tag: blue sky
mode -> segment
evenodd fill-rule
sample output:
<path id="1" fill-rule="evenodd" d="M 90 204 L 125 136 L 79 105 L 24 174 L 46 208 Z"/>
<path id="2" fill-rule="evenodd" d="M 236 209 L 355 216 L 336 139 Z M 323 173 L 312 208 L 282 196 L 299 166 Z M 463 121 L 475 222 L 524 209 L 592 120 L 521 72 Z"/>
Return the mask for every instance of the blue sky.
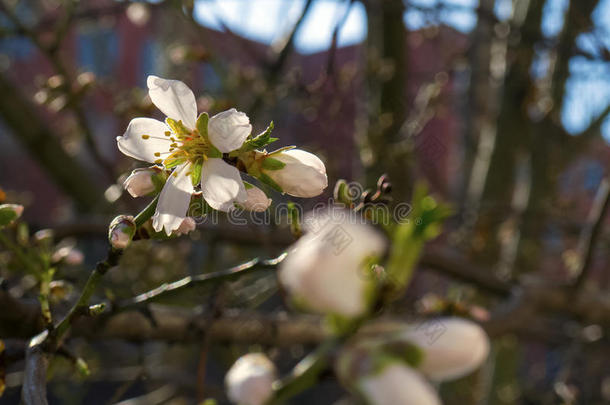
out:
<path id="1" fill-rule="evenodd" d="M 266 43 L 271 44 L 280 39 L 289 31 L 300 14 L 306 0 L 200 0 L 196 4 L 196 16 L 201 23 L 212 28 L 220 29 L 223 24 L 238 34 Z M 585 128 L 590 120 L 610 102 L 610 73 L 608 64 L 597 64 L 578 58 L 571 63 L 572 77 L 568 84 L 568 100 L 562 111 L 563 123 L 570 132 L 576 133 Z M 294 42 L 298 52 L 309 53 L 328 49 L 335 26 L 348 10 L 349 1 L 341 0 L 316 0 Z M 469 32 L 476 24 L 475 10 L 478 0 L 413 0 L 412 3 L 424 6 L 430 6 L 440 2 L 450 6 L 440 17 L 442 21 L 465 33 Z M 366 36 L 366 15 L 362 5 L 356 1 L 349 10 L 347 19 L 339 34 L 338 42 L 340 46 L 361 42 Z M 600 40 L 610 47 L 610 0 L 603 0 L 594 13 L 594 21 L 605 28 L 605 34 L 597 38 L 582 36 L 579 40 L 582 47 L 594 49 L 593 43 Z M 562 17 L 569 0 L 553 0 L 546 5 L 543 26 L 544 35 L 552 36 L 557 34 L 562 25 Z M 420 28 L 428 24 L 421 12 L 412 11 L 405 14 L 404 18 L 407 26 L 412 29 Z M 508 18 L 511 0 L 496 0 L 496 13 L 499 18 Z M 605 137 L 610 140 L 610 120 L 606 120 L 603 130 Z"/>

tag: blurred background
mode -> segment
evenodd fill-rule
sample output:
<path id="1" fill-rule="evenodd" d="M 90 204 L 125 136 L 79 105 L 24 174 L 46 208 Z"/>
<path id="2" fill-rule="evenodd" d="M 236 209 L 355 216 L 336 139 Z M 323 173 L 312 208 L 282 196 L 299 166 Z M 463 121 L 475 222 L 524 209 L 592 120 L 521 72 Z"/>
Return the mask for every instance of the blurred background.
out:
<path id="1" fill-rule="evenodd" d="M 134 116 L 162 117 L 147 97 L 146 78 L 149 74 L 181 80 L 194 90 L 200 110 L 214 113 L 233 107 L 247 113 L 257 133 L 273 120 L 279 147 L 294 144 L 319 155 L 326 164 L 330 187 L 315 201 L 297 201 L 306 208 L 331 197 L 334 181 L 343 178 L 372 188 L 380 174 L 389 174 L 394 202 L 409 201 L 416 183 L 424 180 L 437 198 L 450 204 L 456 212 L 425 256 L 408 295 L 394 310 L 406 317 L 426 313 L 459 313 L 485 322 L 494 342 L 492 356 L 480 373 L 441 387 L 445 404 L 610 404 L 610 309 L 609 236 L 605 214 L 609 199 L 610 125 L 610 0 L 176 0 L 141 2 L 102 0 L 2 0 L 0 10 L 0 199 L 24 205 L 30 233 L 53 227 L 55 243 L 84 252 L 84 260 L 62 265 L 55 277 L 78 287 L 104 252 L 107 222 L 118 213 L 135 213 L 148 202 L 133 199 L 122 189 L 122 181 L 139 164 L 119 153 L 115 140 Z M 88 360 L 91 376 L 78 378 L 69 362 L 58 360 L 51 373 L 49 387 L 52 404 L 161 404 L 192 404 L 212 396 L 225 403 L 222 378 L 235 357 L 255 347 L 266 349 L 286 371 L 311 348 L 317 336 L 309 335 L 283 342 L 274 335 L 231 333 L 247 317 L 264 329 L 285 318 L 286 309 L 272 274 L 263 274 L 176 298 L 170 304 L 178 309 L 197 308 L 204 314 L 202 324 L 157 334 L 138 330 L 101 339 L 84 332 L 69 341 L 73 349 Z M 127 298 L 183 276 L 222 269 L 256 256 L 274 257 L 293 241 L 286 227 L 276 224 L 234 227 L 222 216 L 219 225 L 204 223 L 192 235 L 161 244 L 143 240 L 132 247 L 104 283 L 106 297 Z M 0 289 L 25 298 L 34 295 L 36 281 L 24 275 L 0 252 Z M 344 391 L 330 378 L 292 403 L 349 404 Z M 6 390 L 0 404 L 17 404 L 22 377 L 18 360 L 4 367 Z M 0 338 L 20 339 L 32 331 L 5 314 Z M 217 321 L 228 328 L 223 332 L 207 333 L 205 325 Z M 274 204 L 289 200 L 275 193 Z"/>

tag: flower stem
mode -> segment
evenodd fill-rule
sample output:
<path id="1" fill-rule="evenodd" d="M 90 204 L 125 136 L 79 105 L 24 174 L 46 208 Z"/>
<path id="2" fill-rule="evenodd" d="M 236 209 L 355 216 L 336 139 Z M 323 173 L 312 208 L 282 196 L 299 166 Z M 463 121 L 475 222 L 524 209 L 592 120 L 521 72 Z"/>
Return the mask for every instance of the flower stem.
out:
<path id="1" fill-rule="evenodd" d="M 80 315 L 88 313 L 88 305 L 91 298 L 102 278 L 109 269 L 117 265 L 123 250 L 110 248 L 105 260 L 97 263 L 96 267 L 91 273 L 87 281 L 79 298 L 66 316 L 51 333 L 49 343 L 52 349 L 56 350 L 59 346 L 63 337 L 69 329 L 75 318 Z M 147 220 L 151 218 L 155 211 L 158 200 L 158 196 L 152 200 L 150 204 L 135 217 L 136 228 L 141 227 Z"/>

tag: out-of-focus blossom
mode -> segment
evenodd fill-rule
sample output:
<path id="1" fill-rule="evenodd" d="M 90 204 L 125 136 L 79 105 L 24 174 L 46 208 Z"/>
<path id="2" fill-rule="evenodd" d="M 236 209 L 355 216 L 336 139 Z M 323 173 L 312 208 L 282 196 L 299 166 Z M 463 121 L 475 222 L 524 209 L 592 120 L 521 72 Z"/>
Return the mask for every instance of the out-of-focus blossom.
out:
<path id="1" fill-rule="evenodd" d="M 187 234 L 195 230 L 197 225 L 195 220 L 191 217 L 186 217 L 182 222 L 178 228 L 174 233 L 179 236 L 185 234 Z"/>
<path id="2" fill-rule="evenodd" d="M 423 358 L 418 367 L 420 371 L 431 379 L 439 382 L 459 378 L 469 374 L 481 366 L 488 356 L 490 347 L 489 338 L 483 329 L 474 322 L 460 318 L 440 318 L 424 322 L 424 323 L 408 327 L 400 334 L 402 338 L 418 346 L 423 352 Z"/>
<path id="3" fill-rule="evenodd" d="M 238 359 L 230 369 L 227 374 L 225 380 L 228 398 L 233 402 L 240 405 L 262 405 L 268 401 L 272 395 L 272 385 L 276 377 L 276 369 L 273 363 L 262 353 L 253 353 L 242 356 Z"/>
<path id="4" fill-rule="evenodd" d="M 19 218 L 20 218 L 23 213 L 24 209 L 23 205 L 15 204 L 2 204 L 0 207 L 0 227 L 8 225 L 12 223 Z"/>
<path id="5" fill-rule="evenodd" d="M 368 296 L 374 280 L 366 270 L 366 260 L 372 257 L 381 255 L 385 248 L 386 242 L 382 235 L 371 226 L 364 223 L 360 217 L 350 215 L 347 211 L 333 210 L 323 214 L 313 214 L 316 225 L 306 227 L 307 233 L 292 246 L 287 257 L 282 263 L 279 270 L 279 279 L 290 295 L 309 309 L 322 313 L 330 313 L 350 317 L 361 315 L 366 311 L 370 300 Z"/>
<path id="6" fill-rule="evenodd" d="M 440 405 L 441 402 L 435 390 L 419 373 L 406 365 L 397 362 L 393 362 L 386 365 L 380 370 L 370 374 L 360 379 L 358 386 L 359 390 L 371 405 Z"/>

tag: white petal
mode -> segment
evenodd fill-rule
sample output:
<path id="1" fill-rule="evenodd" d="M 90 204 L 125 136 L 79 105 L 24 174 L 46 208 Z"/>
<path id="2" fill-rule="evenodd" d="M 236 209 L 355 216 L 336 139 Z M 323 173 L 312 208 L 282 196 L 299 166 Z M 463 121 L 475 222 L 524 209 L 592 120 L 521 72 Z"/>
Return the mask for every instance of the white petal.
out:
<path id="1" fill-rule="evenodd" d="M 165 228 L 166 234 L 170 235 L 174 230 L 178 229 L 186 217 L 190 202 L 191 195 L 194 191 L 190 176 L 191 164 L 187 163 L 177 167 L 169 177 L 159 196 L 156 212 L 153 217 L 153 228 L 158 232 Z"/>
<path id="2" fill-rule="evenodd" d="M 240 148 L 250 133 L 251 133 L 252 127 L 249 122 L 249 119 L 245 113 L 237 111 L 233 107 L 232 109 L 219 113 L 210 118 L 208 125 L 208 135 L 210 140 L 217 149 L 223 153 L 227 153 Z"/>
<path id="3" fill-rule="evenodd" d="M 204 199 L 214 209 L 227 212 L 232 209 L 234 202 L 243 203 L 247 198 L 247 193 L 239 172 L 236 168 L 228 164 L 219 158 L 211 158 L 204 162 L 202 169 L 202 173 L 201 188 Z"/>
<path id="4" fill-rule="evenodd" d="M 194 94 L 188 86 L 182 82 L 177 80 L 167 80 L 152 75 L 147 78 L 147 85 L 149 89 L 149 95 L 152 101 L 166 116 L 175 120 L 181 120 L 184 125 L 190 129 L 195 129 L 197 116 L 197 107 Z"/>
<path id="5" fill-rule="evenodd" d="M 170 129 L 165 123 L 151 118 L 134 118 L 129 124 L 124 134 L 116 138 L 119 150 L 126 155 L 139 160 L 150 162 L 154 162 L 161 158 L 154 155 L 157 152 L 162 153 L 168 151 L 172 142 L 164 133 Z"/>

